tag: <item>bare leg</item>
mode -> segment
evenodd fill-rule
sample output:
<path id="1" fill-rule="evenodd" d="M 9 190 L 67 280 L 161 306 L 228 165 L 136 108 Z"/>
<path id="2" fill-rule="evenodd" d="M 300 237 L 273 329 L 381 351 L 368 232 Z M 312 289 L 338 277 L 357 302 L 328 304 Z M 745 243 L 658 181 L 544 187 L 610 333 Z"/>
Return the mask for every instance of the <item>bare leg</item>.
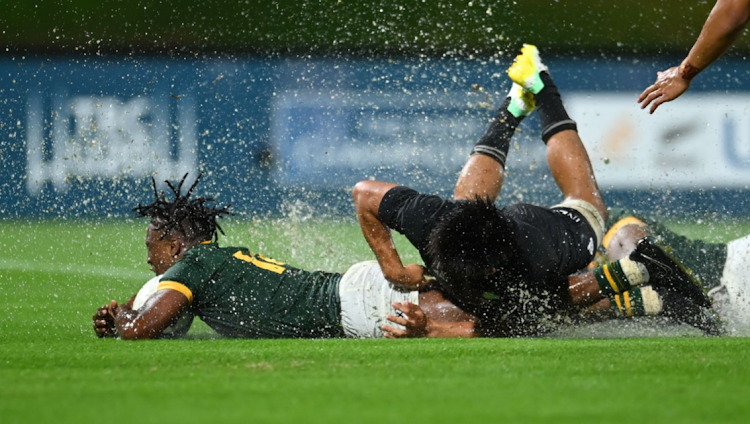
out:
<path id="1" fill-rule="evenodd" d="M 585 307 L 593 304 L 605 298 L 602 294 L 599 285 L 591 271 L 584 271 L 584 272 L 568 277 L 569 285 L 569 294 L 571 298 L 571 302 L 578 307 Z"/>
<path id="2" fill-rule="evenodd" d="M 503 183 L 504 175 L 504 167 L 493 158 L 480 154 L 474 154 L 467 161 L 460 174 L 454 190 L 454 200 L 474 200 L 478 197 L 487 198 L 494 202 L 499 195 Z"/>
<path id="3" fill-rule="evenodd" d="M 606 246 L 608 258 L 613 261 L 627 257 L 635 248 L 638 241 L 647 235 L 646 229 L 643 226 L 634 224 L 624 226 L 617 231 Z"/>
<path id="4" fill-rule="evenodd" d="M 601 215 L 602 219 L 606 221 L 608 214 L 606 206 L 601 196 L 587 152 L 576 130 L 564 130 L 551 136 L 547 143 L 547 158 L 550 169 L 556 182 L 565 198 L 584 200 L 593 205 Z"/>
<path id="5" fill-rule="evenodd" d="M 587 318 L 604 319 L 610 318 L 612 315 L 611 307 L 611 303 L 610 299 L 606 298 L 592 305 L 588 308 L 582 311 L 582 315 Z"/>
<path id="6" fill-rule="evenodd" d="M 467 162 L 462 170 L 454 190 L 454 200 L 476 200 L 477 197 L 486 198 L 493 202 L 497 199 L 503 183 L 505 162 L 509 151 L 511 140 L 519 124 L 534 108 L 533 96 L 524 92 L 521 86 L 514 84 L 505 100 L 499 109 L 496 116 L 490 123 L 484 134 L 475 145 Z"/>

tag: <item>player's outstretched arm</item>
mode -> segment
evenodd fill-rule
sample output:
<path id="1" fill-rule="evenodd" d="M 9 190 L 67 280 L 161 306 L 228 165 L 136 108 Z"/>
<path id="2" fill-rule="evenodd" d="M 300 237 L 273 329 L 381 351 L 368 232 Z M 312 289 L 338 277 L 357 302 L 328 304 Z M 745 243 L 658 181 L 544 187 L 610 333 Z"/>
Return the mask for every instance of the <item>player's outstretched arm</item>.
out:
<path id="1" fill-rule="evenodd" d="M 186 295 L 176 290 L 166 289 L 158 291 L 148 299 L 144 305 L 136 311 L 129 305 L 124 305 L 112 308 L 111 312 L 114 317 L 114 321 L 119 337 L 126 340 L 151 339 L 158 338 L 163 330 L 173 323 L 183 309 L 188 307 L 190 302 Z"/>
<path id="2" fill-rule="evenodd" d="M 404 266 L 394 245 L 390 230 L 379 218 L 379 207 L 386 193 L 397 184 L 369 180 L 360 182 L 353 188 L 353 195 L 357 216 L 364 236 L 376 257 L 386 279 L 398 287 L 414 290 L 422 287 L 427 284 L 423 274 L 423 267 L 413 264 Z"/>
<path id="3" fill-rule="evenodd" d="M 662 103 L 674 100 L 681 95 L 688 89 L 693 78 L 701 71 L 706 68 L 725 53 L 739 36 L 750 18 L 750 0 L 717 0 L 696 42 L 687 56 L 680 65 L 658 73 L 655 83 L 644 90 L 638 99 L 642 109 L 651 105 L 650 114 L 654 112 Z"/>

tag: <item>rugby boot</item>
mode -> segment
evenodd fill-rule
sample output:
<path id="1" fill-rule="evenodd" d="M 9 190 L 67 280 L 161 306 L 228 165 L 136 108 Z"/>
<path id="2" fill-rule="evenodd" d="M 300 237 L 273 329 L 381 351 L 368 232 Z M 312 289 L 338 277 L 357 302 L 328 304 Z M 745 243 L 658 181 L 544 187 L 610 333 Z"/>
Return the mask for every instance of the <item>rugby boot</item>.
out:
<path id="1" fill-rule="evenodd" d="M 700 282 L 687 271 L 681 262 L 668 253 L 649 237 L 639 240 L 634 251 L 630 254 L 629 258 L 644 265 L 649 274 L 648 282 L 653 288 L 662 293 L 667 292 L 673 292 L 680 293 L 699 307 L 710 308 L 711 304 L 710 299 L 703 290 Z"/>
<path id="2" fill-rule="evenodd" d="M 518 55 L 508 70 L 508 74 L 511 80 L 523 87 L 527 91 L 533 94 L 537 94 L 545 87 L 539 74 L 544 71 L 548 72 L 547 66 L 542 63 L 537 47 L 530 44 L 525 44 L 521 50 L 522 54 Z"/>
<path id="3" fill-rule="evenodd" d="M 515 118 L 521 118 L 529 115 L 536 107 L 534 96 L 533 94 L 524 90 L 520 85 L 519 85 L 514 82 L 508 94 L 510 101 L 507 109 Z"/>
<path id="4" fill-rule="evenodd" d="M 713 336 L 718 336 L 722 334 L 721 326 L 716 314 L 711 308 L 704 308 L 697 305 L 692 301 L 680 292 L 672 291 L 664 287 L 654 289 L 660 295 L 662 302 L 662 311 L 660 315 L 676 322 L 689 325 L 699 329 L 706 335 Z"/>

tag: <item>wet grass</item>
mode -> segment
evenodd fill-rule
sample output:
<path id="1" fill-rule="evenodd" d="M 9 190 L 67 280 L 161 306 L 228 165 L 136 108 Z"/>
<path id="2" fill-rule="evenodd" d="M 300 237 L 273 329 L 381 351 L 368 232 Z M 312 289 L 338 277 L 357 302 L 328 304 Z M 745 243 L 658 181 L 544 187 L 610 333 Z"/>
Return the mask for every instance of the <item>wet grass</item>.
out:
<path id="1" fill-rule="evenodd" d="M 398 421 L 431 422 L 531 421 L 594 422 L 628 419 L 685 422 L 743 422 L 750 413 L 750 367 L 750 339 L 678 337 L 660 338 L 489 340 L 215 340 L 205 325 L 195 325 L 188 340 L 133 343 L 95 338 L 89 321 L 96 307 L 112 298 L 123 300 L 133 294 L 150 276 L 145 259 L 143 223 L 104 222 L 92 223 L 7 222 L 0 224 L 0 342 L 0 419 L 3 423 L 47 421 L 76 423 L 115 420 L 146 422 L 376 422 Z M 368 249 L 353 222 L 264 222 L 228 222 L 229 244 L 241 244 L 303 267 L 342 271 L 352 262 L 370 258 Z M 725 240 L 750 232 L 746 224 L 734 223 L 721 234 L 715 225 L 710 234 Z M 688 229 L 682 222 L 681 231 L 701 234 L 701 224 Z M 406 255 L 415 260 L 412 249 Z"/>

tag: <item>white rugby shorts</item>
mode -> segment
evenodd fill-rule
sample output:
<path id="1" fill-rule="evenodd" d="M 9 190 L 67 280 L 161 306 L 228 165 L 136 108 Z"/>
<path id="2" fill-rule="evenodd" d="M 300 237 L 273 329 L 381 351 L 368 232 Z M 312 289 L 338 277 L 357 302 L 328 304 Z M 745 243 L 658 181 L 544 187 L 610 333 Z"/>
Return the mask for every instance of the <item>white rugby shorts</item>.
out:
<path id="1" fill-rule="evenodd" d="M 360 338 L 381 338 L 384 334 L 380 327 L 387 323 L 396 328 L 404 328 L 385 320 L 388 314 L 397 315 L 397 311 L 391 306 L 392 302 L 408 302 L 418 304 L 419 298 L 419 293 L 415 291 L 409 292 L 399 292 L 386 280 L 377 262 L 372 260 L 355 264 L 342 276 L 339 287 L 339 291 L 341 306 L 341 320 L 343 328 L 347 337 Z"/>
<path id="2" fill-rule="evenodd" d="M 737 330 L 744 332 L 750 331 L 750 235 L 727 243 L 727 257 L 721 279 L 721 285 L 712 290 L 709 294 L 713 297 L 715 310 L 727 321 L 730 331 Z"/>

